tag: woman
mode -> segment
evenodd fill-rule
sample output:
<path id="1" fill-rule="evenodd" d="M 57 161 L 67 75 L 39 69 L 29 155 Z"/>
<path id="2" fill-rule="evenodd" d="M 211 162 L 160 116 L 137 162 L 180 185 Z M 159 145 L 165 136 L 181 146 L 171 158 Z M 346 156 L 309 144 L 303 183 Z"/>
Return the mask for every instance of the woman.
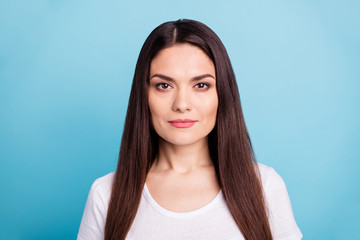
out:
<path id="1" fill-rule="evenodd" d="M 229 58 L 223 45 L 215 33 L 202 23 L 191 20 L 179 20 L 162 24 L 152 31 L 142 47 L 136 67 L 121 145 L 117 170 L 95 181 L 91 187 L 78 235 L 78 239 L 135 239 L 297 239 L 301 239 L 302 235 L 295 222 L 285 185 L 281 178 L 272 168 L 256 163 L 242 112 L 237 85 Z"/>

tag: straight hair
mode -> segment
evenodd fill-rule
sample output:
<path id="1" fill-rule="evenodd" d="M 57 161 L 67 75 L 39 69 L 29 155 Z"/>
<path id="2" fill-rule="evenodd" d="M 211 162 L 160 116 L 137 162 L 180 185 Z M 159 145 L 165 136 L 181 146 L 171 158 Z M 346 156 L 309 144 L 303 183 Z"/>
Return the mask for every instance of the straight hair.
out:
<path id="1" fill-rule="evenodd" d="M 105 226 L 105 240 L 124 240 L 129 231 L 137 213 L 146 179 L 147 174 L 158 153 L 158 136 L 150 122 L 151 115 L 148 104 L 149 73 L 151 61 L 163 49 L 179 44 L 190 44 L 200 48 L 214 63 L 216 74 L 216 85 L 218 97 L 218 109 L 215 127 L 208 136 L 208 141 L 210 156 L 215 168 L 217 179 L 224 195 L 228 207 L 240 231 L 247 240 L 271 240 L 272 236 L 259 172 L 248 132 L 245 123 L 241 106 L 239 93 L 233 69 L 228 55 L 224 46 L 219 38 L 211 29 L 201 22 L 190 20 L 179 20 L 163 23 L 153 30 L 146 40 L 140 52 L 135 71 L 130 95 L 116 172 L 114 177 Z"/>

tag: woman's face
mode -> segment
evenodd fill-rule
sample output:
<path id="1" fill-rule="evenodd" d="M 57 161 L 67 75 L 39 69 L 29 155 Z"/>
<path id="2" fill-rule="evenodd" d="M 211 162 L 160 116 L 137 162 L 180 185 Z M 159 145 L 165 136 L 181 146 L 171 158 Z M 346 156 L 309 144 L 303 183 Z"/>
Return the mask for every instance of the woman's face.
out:
<path id="1" fill-rule="evenodd" d="M 178 44 L 160 51 L 156 57 L 152 60 L 150 68 L 150 83 L 148 95 L 148 99 L 152 123 L 155 130 L 160 137 L 171 144 L 178 145 L 187 145 L 206 140 L 207 136 L 215 126 L 218 104 L 218 99 L 216 87 L 216 77 L 214 64 L 210 58 L 198 47 L 188 44 Z"/>

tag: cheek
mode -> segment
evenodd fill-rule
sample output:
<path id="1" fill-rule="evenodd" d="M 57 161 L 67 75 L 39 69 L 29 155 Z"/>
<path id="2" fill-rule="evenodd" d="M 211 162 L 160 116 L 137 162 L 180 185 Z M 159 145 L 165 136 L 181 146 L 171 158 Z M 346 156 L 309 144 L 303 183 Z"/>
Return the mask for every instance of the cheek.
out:
<path id="1" fill-rule="evenodd" d="M 158 116 L 157 118 L 157 115 L 156 106 L 151 104 L 150 103 L 149 101 L 150 116 L 151 123 L 154 125 L 154 123 L 156 124 Z"/>
<path id="2" fill-rule="evenodd" d="M 216 120 L 217 111 L 218 107 L 218 100 L 217 95 L 216 95 L 212 97 L 202 101 L 202 104 L 203 105 L 199 106 L 202 111 L 204 116 L 205 116 L 210 120 L 208 121 L 212 121 Z"/>
<path id="3" fill-rule="evenodd" d="M 153 125 L 159 124 L 158 123 L 160 119 L 164 114 L 166 107 L 166 101 L 163 100 L 158 98 L 153 94 L 149 94 L 149 96 L 148 100 L 151 117 L 150 116 Z"/>
<path id="4" fill-rule="evenodd" d="M 211 115 L 212 121 L 216 121 L 218 106 L 218 102 L 216 102 L 218 101 L 214 102 L 211 108 L 208 109 L 210 109 L 209 113 L 210 117 Z"/>
<path id="5" fill-rule="evenodd" d="M 151 124 L 154 124 L 154 119 L 155 121 L 154 117 L 156 114 L 156 104 L 155 100 L 152 96 L 150 92 L 149 91 L 148 98 L 148 104 L 150 112 L 150 118 Z"/>

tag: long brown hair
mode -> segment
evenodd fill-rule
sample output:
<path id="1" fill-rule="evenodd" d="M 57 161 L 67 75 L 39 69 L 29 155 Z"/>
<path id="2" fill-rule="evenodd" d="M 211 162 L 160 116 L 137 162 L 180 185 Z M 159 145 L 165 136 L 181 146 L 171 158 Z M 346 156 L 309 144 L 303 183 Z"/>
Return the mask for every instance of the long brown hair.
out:
<path id="1" fill-rule="evenodd" d="M 140 52 L 136 67 L 131 90 L 121 144 L 117 168 L 114 179 L 107 215 L 105 230 L 105 240 L 124 240 L 133 222 L 138 209 L 147 174 L 158 152 L 158 136 L 150 124 L 150 115 L 147 97 L 149 82 L 149 70 L 152 59 L 164 48 L 183 43 L 192 44 L 200 48 L 211 58 L 215 65 L 218 100 L 218 109 L 216 125 L 208 136 L 208 140 L 210 155 L 215 167 L 219 184 L 222 190 L 229 209 L 233 217 L 244 237 L 249 240 L 263 240 L 272 239 L 261 182 L 247 129 L 244 121 L 236 79 L 226 50 L 218 36 L 207 26 L 197 21 L 191 20 L 180 20 L 163 23 L 153 30 L 146 40 Z"/>

